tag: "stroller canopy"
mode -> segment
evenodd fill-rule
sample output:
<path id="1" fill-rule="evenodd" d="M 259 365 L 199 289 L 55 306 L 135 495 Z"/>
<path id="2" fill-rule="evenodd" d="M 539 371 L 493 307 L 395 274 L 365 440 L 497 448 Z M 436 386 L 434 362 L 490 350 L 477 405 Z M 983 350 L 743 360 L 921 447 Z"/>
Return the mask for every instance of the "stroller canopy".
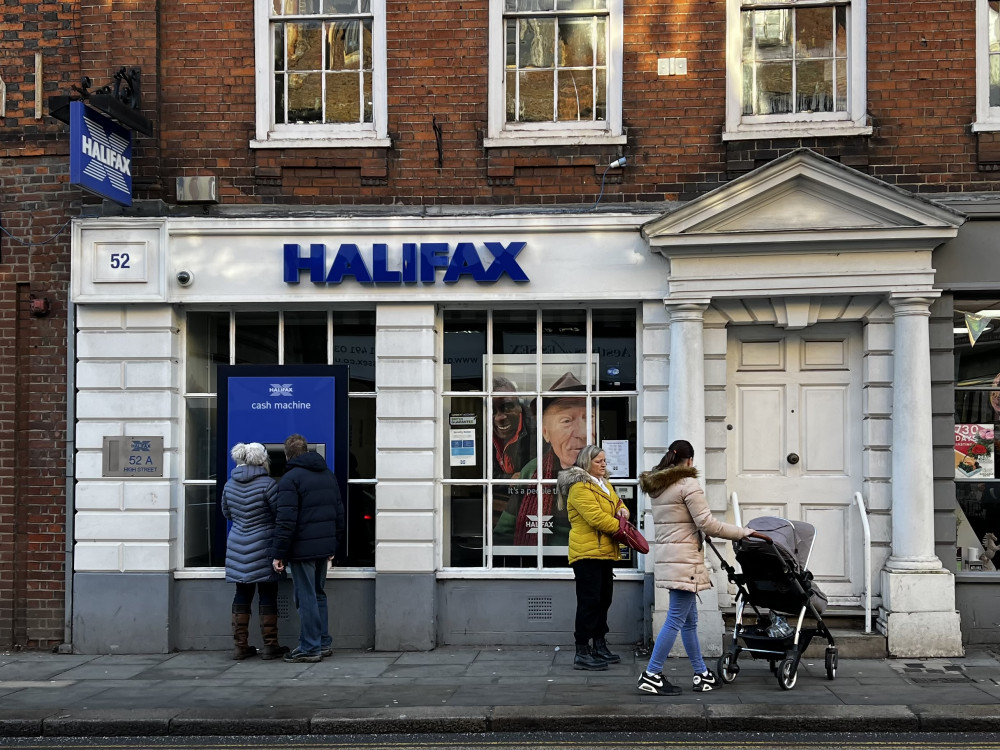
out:
<path id="1" fill-rule="evenodd" d="M 769 535 L 775 543 L 781 546 L 798 564 L 800 568 L 806 568 L 815 536 L 815 529 L 813 525 L 803 521 L 791 521 L 780 517 L 764 516 L 749 520 L 747 527 Z"/>

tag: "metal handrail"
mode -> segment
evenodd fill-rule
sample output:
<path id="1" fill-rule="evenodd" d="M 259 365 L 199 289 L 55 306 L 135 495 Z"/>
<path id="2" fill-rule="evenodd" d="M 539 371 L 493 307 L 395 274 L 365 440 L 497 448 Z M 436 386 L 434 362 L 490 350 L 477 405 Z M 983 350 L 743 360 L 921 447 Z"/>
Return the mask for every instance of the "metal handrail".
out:
<path id="1" fill-rule="evenodd" d="M 740 507 L 737 493 L 734 491 L 731 495 L 732 507 L 733 505 L 734 520 L 736 525 L 741 527 L 743 526 Z"/>
<path id="2" fill-rule="evenodd" d="M 865 635 L 873 632 L 871 626 L 871 600 L 872 596 L 871 587 L 871 534 L 866 507 L 861 492 L 854 492 L 854 499 L 861 519 L 864 542 L 864 549 L 863 562 L 864 570 L 863 593 L 865 605 Z"/>

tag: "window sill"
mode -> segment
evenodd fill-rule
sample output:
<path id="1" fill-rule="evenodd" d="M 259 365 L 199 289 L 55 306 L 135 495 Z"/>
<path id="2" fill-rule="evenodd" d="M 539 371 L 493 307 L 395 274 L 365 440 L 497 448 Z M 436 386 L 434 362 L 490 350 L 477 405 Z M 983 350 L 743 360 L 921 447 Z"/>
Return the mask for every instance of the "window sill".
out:
<path id="1" fill-rule="evenodd" d="M 811 124 L 802 122 L 794 123 L 777 123 L 765 125 L 746 125 L 740 126 L 735 130 L 727 131 L 722 134 L 723 141 L 734 141 L 764 139 L 808 138 L 831 137 L 868 136 L 873 132 L 872 126 L 860 126 L 852 122 L 836 123 L 829 123 L 819 122 Z"/>
<path id="2" fill-rule="evenodd" d="M 437 580 L 461 579 L 518 580 L 536 580 L 540 578 L 555 580 L 574 580 L 574 570 L 567 568 L 523 569 L 478 569 L 446 568 L 436 571 Z M 639 569 L 615 568 L 614 575 L 616 581 L 629 580 L 644 581 L 644 571 Z"/>
<path id="3" fill-rule="evenodd" d="M 972 133 L 983 132 L 995 132 L 1000 131 L 1000 120 L 987 120 L 974 122 L 970 125 Z"/>
<path id="4" fill-rule="evenodd" d="M 225 578 L 225 569 L 221 567 L 215 568 L 195 568 L 173 571 L 174 580 L 208 580 Z M 346 567 L 327 570 L 327 579 L 372 579 L 376 577 L 375 569 L 371 568 L 351 568 Z"/>
<path id="5" fill-rule="evenodd" d="M 264 140 L 256 139 L 251 139 L 249 145 L 251 149 L 318 149 L 369 148 L 390 148 L 392 144 L 391 138 L 382 138 L 370 137 L 309 139 L 295 138 L 283 138 L 277 137 Z"/>
<path id="6" fill-rule="evenodd" d="M 595 145 L 624 145 L 628 142 L 625 134 L 620 136 L 576 133 L 551 134 L 546 133 L 538 133 L 530 135 L 517 135 L 505 134 L 495 138 L 484 138 L 484 148 L 500 148 L 544 146 L 572 146 Z"/>

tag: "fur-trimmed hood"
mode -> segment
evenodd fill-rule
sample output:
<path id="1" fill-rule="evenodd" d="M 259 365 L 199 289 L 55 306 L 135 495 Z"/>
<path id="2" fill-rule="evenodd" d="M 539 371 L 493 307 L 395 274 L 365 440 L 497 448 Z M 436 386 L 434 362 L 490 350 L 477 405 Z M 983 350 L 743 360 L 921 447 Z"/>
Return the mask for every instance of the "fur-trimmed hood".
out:
<path id="1" fill-rule="evenodd" d="M 557 481 L 557 488 L 558 506 L 560 510 L 565 508 L 570 489 L 574 485 L 580 482 L 586 482 L 591 480 L 591 476 L 588 472 L 581 468 L 576 466 L 571 467 L 559 473 Z"/>
<path id="2" fill-rule="evenodd" d="M 652 497 L 658 496 L 670 486 L 686 478 L 698 478 L 698 472 L 696 468 L 688 466 L 677 465 L 672 467 L 658 471 L 650 471 L 641 473 L 639 477 L 639 485 L 643 492 Z"/>

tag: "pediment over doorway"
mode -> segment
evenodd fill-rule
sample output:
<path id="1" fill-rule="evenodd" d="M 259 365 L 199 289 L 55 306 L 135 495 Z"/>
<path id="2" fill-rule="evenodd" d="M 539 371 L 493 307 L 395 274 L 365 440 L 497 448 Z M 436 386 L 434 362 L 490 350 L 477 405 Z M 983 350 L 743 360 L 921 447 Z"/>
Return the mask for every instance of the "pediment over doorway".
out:
<path id="1" fill-rule="evenodd" d="M 888 184 L 806 149 L 798 149 L 642 226 L 642 232 L 652 250 L 670 259 L 669 296 L 710 299 L 720 296 L 863 294 L 930 289 L 935 279 L 930 255 L 935 247 L 955 236 L 966 217 L 957 211 Z"/>

